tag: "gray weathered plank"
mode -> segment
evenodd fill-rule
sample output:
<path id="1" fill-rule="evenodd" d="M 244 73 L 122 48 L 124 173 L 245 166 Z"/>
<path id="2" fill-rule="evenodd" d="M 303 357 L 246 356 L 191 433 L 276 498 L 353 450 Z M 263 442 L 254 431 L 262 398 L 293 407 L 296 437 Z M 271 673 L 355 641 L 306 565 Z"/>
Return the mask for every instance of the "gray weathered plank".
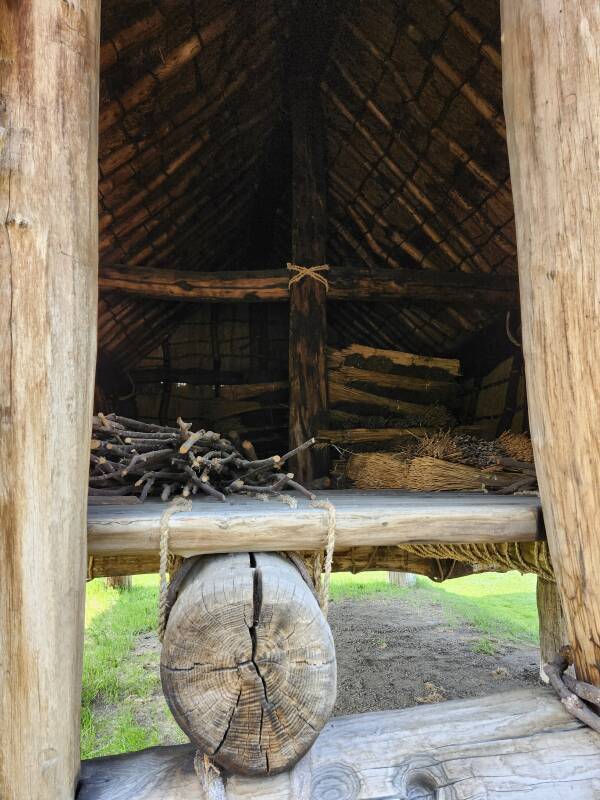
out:
<path id="1" fill-rule="evenodd" d="M 226 800 L 395 800 L 402 798 L 439 798 L 445 800 L 567 800 L 596 800 L 600 794 L 600 736 L 571 718 L 549 689 L 517 690 L 484 697 L 393 711 L 342 717 L 329 722 L 311 750 L 290 772 L 267 778 L 224 777 Z M 186 746 L 155 748 L 132 754 L 83 762 L 81 788 L 77 800 L 201 800 L 205 797 L 193 768 L 193 747 Z"/>
<path id="2" fill-rule="evenodd" d="M 538 498 L 532 497 L 506 497 L 461 493 L 435 493 L 334 491 L 316 493 L 332 500 L 337 510 L 336 546 L 342 548 L 366 545 L 373 546 L 436 542 L 456 543 L 518 541 L 532 541 L 543 537 Z M 170 526 L 170 548 L 173 553 L 187 557 L 195 554 L 250 551 L 313 550 L 323 546 L 327 530 L 327 515 L 323 510 L 312 508 L 309 501 L 299 497 L 295 510 L 276 500 L 260 502 L 254 498 L 234 496 L 224 504 L 206 497 L 194 500 L 193 511 L 172 516 Z M 117 507 L 105 506 L 90 508 L 88 515 L 88 555 L 108 555 L 156 553 L 159 545 L 160 518 L 165 509 L 165 503 L 149 502 L 137 506 Z"/>

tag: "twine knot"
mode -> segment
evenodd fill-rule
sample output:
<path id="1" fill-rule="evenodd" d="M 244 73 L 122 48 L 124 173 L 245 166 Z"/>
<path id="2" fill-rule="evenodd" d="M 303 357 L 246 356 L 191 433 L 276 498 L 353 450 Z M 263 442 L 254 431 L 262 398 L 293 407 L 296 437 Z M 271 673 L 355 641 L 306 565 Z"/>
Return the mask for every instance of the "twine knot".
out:
<path id="1" fill-rule="evenodd" d="M 329 291 L 329 284 L 326 277 L 322 273 L 330 269 L 329 265 L 326 264 L 306 267 L 287 262 L 287 270 L 295 273 L 290 279 L 288 285 L 288 290 L 294 284 L 299 282 L 306 278 L 310 278 L 322 284 L 327 292 Z"/>

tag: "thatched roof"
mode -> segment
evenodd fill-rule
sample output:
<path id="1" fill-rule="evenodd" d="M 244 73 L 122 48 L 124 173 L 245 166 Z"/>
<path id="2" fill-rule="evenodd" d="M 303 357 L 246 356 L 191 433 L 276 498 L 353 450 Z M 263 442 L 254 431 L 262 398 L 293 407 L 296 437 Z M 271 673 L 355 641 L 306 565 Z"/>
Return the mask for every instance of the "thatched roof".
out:
<path id="1" fill-rule="evenodd" d="M 116 264 L 206 271 L 283 267 L 290 257 L 291 181 L 291 136 L 289 114 L 293 1 L 289 0 L 142 0 L 127 3 L 105 0 L 102 5 L 100 140 L 100 267 Z M 515 274 L 516 254 L 501 88 L 498 0 L 349 0 L 336 9 L 321 87 L 326 126 L 328 175 L 328 260 L 350 266 Z M 376 346 L 397 346 L 423 353 L 448 352 L 504 312 L 473 308 L 423 307 L 384 303 L 365 304 L 330 303 L 329 319 L 333 337 L 349 339 L 357 319 L 362 320 L 362 337 Z M 111 292 L 101 295 L 99 334 L 101 352 L 119 366 L 131 367 L 198 307 L 130 297 Z"/>

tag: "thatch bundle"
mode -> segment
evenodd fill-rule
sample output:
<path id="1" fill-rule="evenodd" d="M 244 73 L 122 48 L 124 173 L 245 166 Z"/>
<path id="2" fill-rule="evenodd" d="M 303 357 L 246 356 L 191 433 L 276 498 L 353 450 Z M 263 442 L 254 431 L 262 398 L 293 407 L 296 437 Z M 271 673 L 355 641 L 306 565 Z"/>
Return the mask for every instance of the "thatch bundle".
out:
<path id="1" fill-rule="evenodd" d="M 499 491 L 505 494 L 520 489 L 529 489 L 535 486 L 535 473 L 532 463 L 523 459 L 516 459 L 511 453 L 528 456 L 527 445 L 530 441 L 526 434 L 505 434 L 497 440 L 489 442 L 470 436 L 448 432 L 439 432 L 408 444 L 396 453 L 375 452 L 352 455 L 347 464 L 346 474 L 356 487 L 378 489 L 390 488 L 420 491 L 450 491 L 454 490 L 471 491 Z"/>
<path id="2" fill-rule="evenodd" d="M 524 433 L 513 433 L 509 431 L 505 431 L 498 439 L 498 443 L 505 452 L 507 456 L 519 461 L 531 463 L 533 464 L 534 460 L 532 443 L 530 437 Z"/>

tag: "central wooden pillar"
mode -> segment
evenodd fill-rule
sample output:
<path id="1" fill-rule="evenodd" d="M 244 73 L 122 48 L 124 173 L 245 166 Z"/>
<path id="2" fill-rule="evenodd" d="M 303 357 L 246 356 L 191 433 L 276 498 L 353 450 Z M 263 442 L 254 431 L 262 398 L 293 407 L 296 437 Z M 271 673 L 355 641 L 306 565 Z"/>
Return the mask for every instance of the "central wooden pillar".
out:
<path id="1" fill-rule="evenodd" d="M 502 0 L 503 84 L 517 236 L 524 352 L 532 437 L 547 534 L 578 676 L 600 685 L 600 190 L 600 6 L 596 0 Z"/>
<path id="2" fill-rule="evenodd" d="M 79 772 L 79 739 L 86 548 L 87 481 L 96 341 L 97 285 L 97 185 L 99 0 L 22 0 L 0 0 L 0 797 L 4 800 L 73 800 Z"/>
<path id="3" fill-rule="evenodd" d="M 298 265 L 307 267 L 326 263 L 326 193 L 325 138 L 319 86 L 320 72 L 323 59 L 323 25 L 319 23 L 322 1 L 308 0 L 299 9 L 294 27 L 294 43 L 295 55 L 291 67 L 292 75 L 290 92 L 293 152 L 293 167 L 292 261 Z M 326 351 L 327 341 L 326 286 L 316 280 L 307 277 L 290 287 L 289 362 L 289 429 L 291 450 L 313 436 L 324 426 L 327 406 Z M 327 473 L 327 453 L 313 448 L 300 453 L 294 466 L 298 479 L 306 483 Z"/>

